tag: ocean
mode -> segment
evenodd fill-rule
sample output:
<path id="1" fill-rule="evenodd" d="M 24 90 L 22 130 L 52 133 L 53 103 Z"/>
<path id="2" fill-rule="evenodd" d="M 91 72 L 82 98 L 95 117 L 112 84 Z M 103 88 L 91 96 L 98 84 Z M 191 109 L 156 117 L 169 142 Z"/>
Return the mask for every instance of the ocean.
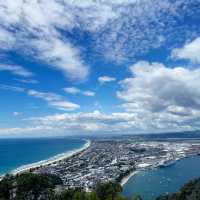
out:
<path id="1" fill-rule="evenodd" d="M 155 198 L 161 194 L 175 192 L 179 190 L 182 185 L 192 179 L 200 176 L 200 172 L 199 168 L 200 164 L 200 156 L 196 156 L 183 159 L 170 166 L 163 168 L 158 168 L 153 170 L 143 171 L 140 172 L 136 175 L 130 178 L 128 182 L 123 186 L 123 194 L 129 198 L 135 194 L 140 194 L 146 200 L 155 200 Z M 43 138 L 41 139 L 0 139 L 0 175 L 7 173 L 19 167 L 29 164 L 34 163 L 54 157 L 57 155 L 61 155 L 64 153 L 71 152 L 81 148 L 86 144 L 86 141 L 82 139 L 62 138 Z"/>
<path id="2" fill-rule="evenodd" d="M 159 168 L 152 170 L 142 171 L 137 174 L 136 175 L 131 177 L 128 182 L 124 185 L 123 189 L 123 193 L 126 197 L 130 197 L 134 195 L 139 194 L 145 199 L 143 200 L 154 200 L 160 195 L 166 193 L 172 193 L 178 191 L 181 187 L 182 186 L 190 180 L 195 178 L 200 177 L 200 172 L 199 168 L 200 164 L 200 156 L 196 156 L 192 157 L 186 158 L 176 162 L 176 163 L 167 167 L 163 168 Z"/>
<path id="3" fill-rule="evenodd" d="M 62 138 L 42 138 L 38 139 L 0 139 L 0 175 L 7 173 L 19 167 L 41 161 L 41 160 L 45 160 L 55 156 L 59 154 L 59 155 L 64 153 L 73 151 L 82 147 L 86 144 L 86 141 L 82 139 Z"/>

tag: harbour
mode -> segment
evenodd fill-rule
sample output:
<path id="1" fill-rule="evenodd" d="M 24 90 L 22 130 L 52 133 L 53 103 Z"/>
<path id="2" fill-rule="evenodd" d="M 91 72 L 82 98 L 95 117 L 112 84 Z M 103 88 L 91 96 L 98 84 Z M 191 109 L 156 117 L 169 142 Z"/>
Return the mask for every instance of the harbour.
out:
<path id="1" fill-rule="evenodd" d="M 139 171 L 138 173 L 133 176 L 124 184 L 123 189 L 123 193 L 126 197 L 130 197 L 137 194 L 141 195 L 145 200 L 155 200 L 159 195 L 164 194 L 170 194 L 178 191 L 184 184 L 193 179 L 196 178 L 200 177 L 200 173 L 199 169 L 200 163 L 200 157 L 198 154 L 197 156 L 193 156 L 181 159 L 181 160 L 176 161 L 172 164 L 152 169 L 144 170 Z"/>

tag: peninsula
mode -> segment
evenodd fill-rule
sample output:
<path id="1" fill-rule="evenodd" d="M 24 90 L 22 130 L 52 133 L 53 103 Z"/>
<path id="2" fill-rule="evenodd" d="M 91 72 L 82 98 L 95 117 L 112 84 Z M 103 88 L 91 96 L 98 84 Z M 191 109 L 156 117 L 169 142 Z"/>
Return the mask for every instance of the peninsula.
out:
<path id="1" fill-rule="evenodd" d="M 117 139 L 113 140 L 107 139 L 103 140 L 93 140 L 88 148 L 63 160 L 56 161 L 40 167 L 32 168 L 31 171 L 35 173 L 46 174 L 53 174 L 61 178 L 63 182 L 64 188 L 82 188 L 87 191 L 91 191 L 95 188 L 97 183 L 102 183 L 110 181 L 116 181 L 123 185 L 129 178 L 140 170 L 156 168 L 157 167 L 164 167 L 172 164 L 178 160 L 190 156 L 200 154 L 200 141 L 197 140 L 189 141 L 138 141 L 131 139 L 125 139 L 121 140 Z"/>

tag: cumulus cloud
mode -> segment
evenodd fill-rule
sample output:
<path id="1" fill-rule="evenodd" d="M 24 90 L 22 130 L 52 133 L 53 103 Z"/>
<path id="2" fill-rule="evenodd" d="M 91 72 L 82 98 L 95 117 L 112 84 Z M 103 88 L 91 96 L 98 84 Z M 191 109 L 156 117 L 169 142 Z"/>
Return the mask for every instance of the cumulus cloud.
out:
<path id="1" fill-rule="evenodd" d="M 52 127 L 52 129 L 57 129 L 59 126 L 60 130 L 61 130 L 67 134 L 73 133 L 82 134 L 87 134 L 91 132 L 93 133 L 112 132 L 120 133 L 123 130 L 131 130 L 131 128 L 136 127 L 137 122 L 135 122 L 135 114 L 129 113 L 116 113 L 108 114 L 102 113 L 97 110 L 98 111 L 83 113 L 68 113 L 58 114 L 41 117 L 35 117 L 27 119 L 27 121 L 31 122 L 36 125 L 39 126 L 43 126 Z"/>
<path id="2" fill-rule="evenodd" d="M 47 4 L 46 0 L 8 0 L 0 2 L 0 49 L 3 56 L 13 51 L 21 55 L 40 62 L 40 64 L 61 71 L 69 79 L 87 80 L 90 70 L 85 61 L 85 55 L 96 56 L 106 58 L 105 62 L 110 61 L 115 63 L 122 62 L 126 64 L 151 50 L 162 47 L 174 49 L 172 53 L 173 57 L 188 59 L 199 64 L 199 42 L 200 26 L 196 22 L 200 12 L 198 1 L 184 0 L 178 0 L 174 2 L 170 0 L 99 0 L 79 1 L 70 0 L 66 1 L 54 0 L 49 0 Z M 121 89 L 117 93 L 118 98 L 123 101 L 122 107 L 126 112 L 107 114 L 97 111 L 89 113 L 68 113 L 42 117 L 31 121 L 37 124 L 31 127 L 4 129 L 0 131 L 11 132 L 42 130 L 52 131 L 59 130 L 64 132 L 68 130 L 81 133 L 90 131 L 127 132 L 134 132 L 141 131 L 148 132 L 158 130 L 189 130 L 199 126 L 199 118 L 200 94 L 199 87 L 200 73 L 198 69 L 192 70 L 181 67 L 169 68 L 160 63 L 152 63 L 141 61 L 130 67 L 132 76 L 120 82 Z M 54 93 L 29 90 L 20 87 L 5 85 L 0 85 L 0 89 L 23 92 L 35 98 L 41 99 L 57 109 L 72 110 L 79 108 L 77 104 L 65 100 L 63 96 Z M 16 65 L 9 69 L 1 66 L 2 70 L 27 78 L 32 76 L 26 69 Z M 66 92 L 72 94 L 80 94 L 93 97 L 95 92 L 82 90 L 74 88 L 65 88 Z M 97 78 L 101 84 L 117 80 L 113 77 L 105 76 Z M 84 42 L 86 33 L 89 39 L 86 48 Z M 183 45 L 187 41 L 193 41 L 180 48 L 176 48 Z"/>
<path id="3" fill-rule="evenodd" d="M 2 64 L 0 64 L 0 71 L 7 71 L 15 75 L 21 76 L 24 77 L 29 77 L 33 76 L 33 73 L 24 68 L 24 67 L 16 65 Z"/>
<path id="4" fill-rule="evenodd" d="M 57 108 L 57 109 L 64 110 L 69 110 L 69 111 L 77 109 L 80 107 L 79 105 L 68 101 L 64 101 L 62 96 L 54 93 L 46 92 L 41 92 L 34 90 L 29 90 L 28 89 L 27 94 L 36 98 L 42 99 L 43 100 L 47 102 L 48 102 L 48 104 Z"/>
<path id="5" fill-rule="evenodd" d="M 154 127 L 154 129 L 165 129 L 167 130 L 173 127 L 178 129 L 186 126 L 195 127 L 195 120 L 199 118 L 200 110 L 200 91 L 199 87 L 200 83 L 200 70 L 198 69 L 193 70 L 187 69 L 181 67 L 169 68 L 160 63 L 150 63 L 143 61 L 141 61 L 130 67 L 132 73 L 132 77 L 126 79 L 120 82 L 121 90 L 117 92 L 117 97 L 125 102 L 120 106 L 128 112 L 135 113 L 141 121 L 145 122 L 144 126 L 150 127 Z"/>
<path id="6" fill-rule="evenodd" d="M 116 79 L 116 78 L 108 76 L 102 76 L 98 78 L 99 83 L 102 84 L 115 81 Z"/>
<path id="7" fill-rule="evenodd" d="M 77 94 L 81 94 L 87 96 L 95 96 L 95 92 L 87 90 L 86 91 L 82 90 L 78 89 L 80 88 L 72 87 L 68 87 L 64 88 L 64 91 L 67 93 L 75 95 Z"/>
<path id="8" fill-rule="evenodd" d="M 68 135 L 76 133 L 80 134 L 85 133 L 89 131 L 95 131 L 99 129 L 99 126 L 94 122 L 88 122 L 79 123 L 79 114 L 81 117 L 81 113 L 77 114 L 68 115 L 66 112 L 65 114 L 57 114 L 50 116 L 46 116 L 37 118 L 23 119 L 26 120 L 26 126 L 24 127 L 0 127 L 0 137 L 21 137 L 22 135 L 27 137 L 42 136 L 51 136 L 66 134 Z M 69 118 L 69 122 L 67 121 Z M 42 131 L 43 135 L 41 133 Z"/>
<path id="9" fill-rule="evenodd" d="M 38 130 L 45 134 L 42 136 L 63 135 L 72 135 L 97 134 L 126 134 L 158 132 L 179 131 L 193 130 L 199 126 L 198 119 L 196 125 L 193 120 L 193 125 L 191 125 L 191 122 L 195 117 L 197 120 L 200 116 L 200 112 L 198 111 L 190 110 L 190 112 L 186 109 L 183 113 L 182 107 L 174 106 L 176 107 L 168 107 L 166 112 L 156 112 L 158 113 L 147 111 L 149 110 L 144 111 L 144 109 L 140 112 L 136 111 L 128 112 L 118 112 L 109 114 L 103 113 L 97 110 L 93 112 L 66 113 L 50 115 L 39 117 L 32 117 L 23 120 L 30 125 L 24 128 L 22 127 L 8 128 L 0 129 L 0 135 L 5 134 L 5 129 L 8 133 L 8 135 L 12 133 L 16 133 L 19 135 L 26 133 L 32 133 L 32 137 L 33 136 L 38 133 Z"/>
<path id="10" fill-rule="evenodd" d="M 96 134 L 108 133 L 117 134 L 131 134 L 140 133 L 161 132 L 172 131 L 193 130 L 194 126 L 192 127 L 189 121 L 191 118 L 191 116 L 187 116 L 185 115 L 181 118 L 179 114 L 167 113 L 166 111 L 164 114 L 144 112 L 140 113 L 136 112 L 121 112 L 108 114 L 102 113 L 98 111 L 83 113 L 68 113 L 58 114 L 41 117 L 30 118 L 26 120 L 37 126 L 44 126 L 51 127 L 53 131 L 55 129 L 60 128 L 60 131 L 66 134 L 87 134 L 91 133 Z M 195 113 L 196 117 L 199 116 L 200 113 Z M 187 119 L 188 123 L 184 123 Z"/>
<path id="11" fill-rule="evenodd" d="M 177 48 L 172 51 L 172 57 L 182 59 L 188 59 L 193 62 L 196 63 L 200 63 L 200 37 L 197 38 L 191 42 L 190 43 L 186 43 L 182 48 Z"/>

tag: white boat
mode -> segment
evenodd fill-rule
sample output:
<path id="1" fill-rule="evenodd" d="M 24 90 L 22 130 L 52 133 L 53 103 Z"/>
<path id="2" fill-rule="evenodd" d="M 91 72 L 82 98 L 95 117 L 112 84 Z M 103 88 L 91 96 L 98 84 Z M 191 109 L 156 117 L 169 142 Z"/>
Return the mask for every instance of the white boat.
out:
<path id="1" fill-rule="evenodd" d="M 163 167 L 167 167 L 175 163 L 175 161 L 173 160 L 167 160 L 163 161 L 160 165 L 161 169 Z"/>

